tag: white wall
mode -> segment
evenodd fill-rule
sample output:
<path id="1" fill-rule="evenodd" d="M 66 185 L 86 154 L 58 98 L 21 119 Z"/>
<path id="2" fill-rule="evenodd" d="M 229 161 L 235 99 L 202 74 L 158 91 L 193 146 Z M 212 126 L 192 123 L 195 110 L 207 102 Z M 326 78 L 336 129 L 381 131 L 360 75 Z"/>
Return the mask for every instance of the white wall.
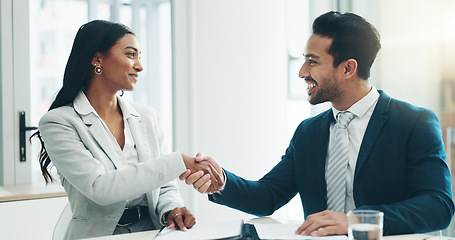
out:
<path id="1" fill-rule="evenodd" d="M 435 0 L 408 0 L 402 1 L 384 0 L 376 3 L 377 17 L 377 27 L 382 36 L 381 40 L 382 46 L 376 64 L 379 68 L 379 85 L 391 96 L 403 100 L 408 101 L 416 105 L 426 107 L 440 114 L 441 110 L 442 80 L 453 80 L 455 76 L 454 64 L 455 40 L 453 11 L 455 7 L 455 1 Z"/>
<path id="2" fill-rule="evenodd" d="M 0 203 L 0 238 L 5 240 L 14 239 L 21 239 L 48 240 L 52 239 L 54 227 L 63 209 L 68 202 L 67 197 L 59 197 L 57 198 L 52 198 L 33 200 L 6 202 Z"/>
<path id="3" fill-rule="evenodd" d="M 173 7 L 174 60 L 175 150 L 190 154 L 205 152 L 215 157 L 223 167 L 245 178 L 256 180 L 265 174 L 279 161 L 289 142 L 286 135 L 287 67 L 287 53 L 285 43 L 285 1 L 269 0 L 252 0 L 248 1 L 238 0 L 227 1 L 209 0 L 186 1 L 174 0 Z M 196 215 L 199 223 L 214 220 L 223 220 L 249 216 L 209 202 L 206 196 L 196 193 L 192 188 L 182 185 L 182 193 L 188 206 Z"/>

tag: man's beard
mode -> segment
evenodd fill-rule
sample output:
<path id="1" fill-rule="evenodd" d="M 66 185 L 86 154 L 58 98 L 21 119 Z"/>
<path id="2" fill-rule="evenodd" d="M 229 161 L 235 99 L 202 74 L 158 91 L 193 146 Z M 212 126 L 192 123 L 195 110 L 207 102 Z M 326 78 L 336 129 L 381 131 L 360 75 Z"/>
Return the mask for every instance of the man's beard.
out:
<path id="1" fill-rule="evenodd" d="M 310 104 L 314 105 L 325 102 L 334 100 L 340 96 L 340 92 L 337 84 L 334 80 L 333 78 L 324 78 L 322 82 L 324 83 L 323 87 L 320 87 L 318 83 L 317 86 L 317 91 L 310 95 L 309 96 L 308 100 Z"/>

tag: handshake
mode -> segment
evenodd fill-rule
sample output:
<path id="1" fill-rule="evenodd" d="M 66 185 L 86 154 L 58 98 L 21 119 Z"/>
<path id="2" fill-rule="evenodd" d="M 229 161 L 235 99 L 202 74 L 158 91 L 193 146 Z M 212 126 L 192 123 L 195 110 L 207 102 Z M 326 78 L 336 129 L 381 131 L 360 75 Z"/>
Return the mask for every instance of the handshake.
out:
<path id="1" fill-rule="evenodd" d="M 185 166 L 187 170 L 179 176 L 180 180 L 185 180 L 186 184 L 191 185 L 197 190 L 201 193 L 213 193 L 217 191 L 223 187 L 225 182 L 225 176 L 223 171 L 221 167 L 216 160 L 209 156 L 204 154 L 198 153 L 195 158 L 184 154 L 182 156 Z"/>

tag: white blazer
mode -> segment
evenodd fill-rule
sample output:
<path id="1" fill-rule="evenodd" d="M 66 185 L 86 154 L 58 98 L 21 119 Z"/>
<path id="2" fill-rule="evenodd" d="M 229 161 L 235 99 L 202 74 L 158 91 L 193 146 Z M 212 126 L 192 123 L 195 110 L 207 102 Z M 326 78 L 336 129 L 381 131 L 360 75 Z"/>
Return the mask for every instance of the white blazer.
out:
<path id="1" fill-rule="evenodd" d="M 163 156 L 163 133 L 160 125 L 158 113 L 151 108 L 125 101 L 133 117 L 128 118 L 128 122 L 138 153 L 139 163 L 129 166 L 121 164 L 101 121 L 93 112 L 89 113 L 80 112 L 72 106 L 65 106 L 54 109 L 46 113 L 40 120 L 39 127 L 48 155 L 56 168 L 69 199 L 73 216 L 66 233 L 65 239 L 85 238 L 99 236 L 112 235 L 117 223 L 122 215 L 127 200 L 146 193 L 151 218 L 156 228 L 165 225 L 161 220 L 164 213 L 178 207 L 182 207 L 183 203 L 177 187 L 175 179 L 186 170 L 180 154 L 175 152 Z M 86 96 L 81 93 L 78 98 Z"/>

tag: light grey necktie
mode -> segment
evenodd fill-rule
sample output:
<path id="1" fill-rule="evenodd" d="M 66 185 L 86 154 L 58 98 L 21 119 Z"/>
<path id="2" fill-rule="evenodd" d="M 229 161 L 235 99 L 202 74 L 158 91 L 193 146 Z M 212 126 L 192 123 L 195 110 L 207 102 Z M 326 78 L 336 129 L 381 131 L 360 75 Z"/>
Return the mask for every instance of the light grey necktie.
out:
<path id="1" fill-rule="evenodd" d="M 327 189 L 327 202 L 329 210 L 344 212 L 345 210 L 346 186 L 346 173 L 349 149 L 349 139 L 347 129 L 347 127 L 355 116 L 352 112 L 339 112 L 337 116 L 337 122 L 335 125 L 335 144 L 331 150 L 326 173 Z"/>

